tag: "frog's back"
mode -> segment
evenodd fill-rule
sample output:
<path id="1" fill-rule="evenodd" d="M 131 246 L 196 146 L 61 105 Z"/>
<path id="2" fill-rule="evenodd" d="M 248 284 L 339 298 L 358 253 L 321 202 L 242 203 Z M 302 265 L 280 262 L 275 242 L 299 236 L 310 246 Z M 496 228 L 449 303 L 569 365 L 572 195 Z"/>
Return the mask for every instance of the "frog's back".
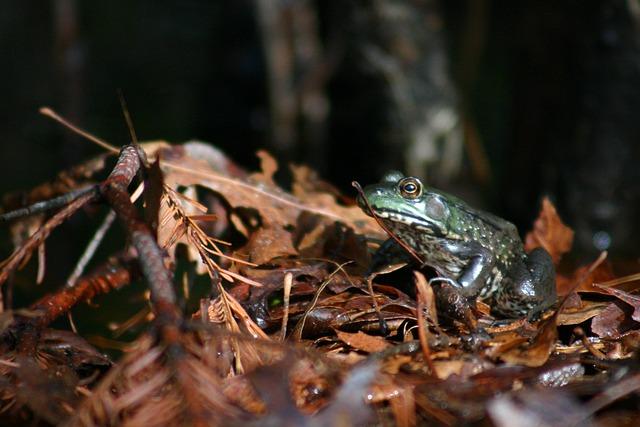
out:
<path id="1" fill-rule="evenodd" d="M 518 230 L 514 224 L 489 212 L 474 208 L 454 196 L 441 192 L 441 194 L 449 199 L 455 213 L 456 217 L 451 219 L 454 227 L 457 235 L 460 239 L 477 242 L 497 255 L 499 263 L 510 264 L 513 258 L 523 257 L 524 253 L 522 241 L 519 236 Z"/>

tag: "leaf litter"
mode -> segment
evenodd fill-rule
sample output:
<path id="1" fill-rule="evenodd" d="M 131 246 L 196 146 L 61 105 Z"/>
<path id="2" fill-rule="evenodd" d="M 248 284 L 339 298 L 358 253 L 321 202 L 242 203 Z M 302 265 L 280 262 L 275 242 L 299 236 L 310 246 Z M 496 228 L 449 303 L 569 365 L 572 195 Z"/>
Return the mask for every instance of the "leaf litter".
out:
<path id="1" fill-rule="evenodd" d="M 557 277 L 560 303 L 539 321 L 495 321 L 481 305 L 459 314 L 441 306 L 448 297 L 435 293 L 424 276 L 434 277 L 429 269 L 413 273 L 410 265 L 378 275 L 369 286 L 365 275 L 372 251 L 386 234 L 351 201 L 305 166 L 292 166 L 292 191 L 281 189 L 273 179 L 279 163 L 265 152 L 259 153 L 263 170 L 249 174 L 211 145 L 193 141 L 178 146 L 160 142 L 139 145 L 152 162 L 145 175 L 145 201 L 135 206 L 145 220 L 133 220 L 118 207 L 125 229 L 132 237 L 145 222 L 154 233 L 161 260 L 152 267 L 139 255 L 147 243 L 129 246 L 116 258 L 30 306 L 3 312 L 0 364 L 0 417 L 5 423 L 79 426 L 100 425 L 156 426 L 165 425 L 499 425 L 616 425 L 637 414 L 640 384 L 637 360 L 640 337 L 638 277 L 617 278 L 605 256 Z M 114 362 L 74 332 L 49 329 L 52 321 L 82 302 L 139 280 L 146 277 L 150 291 L 144 294 L 150 309 L 130 324 L 150 321 Z M 23 214 L 9 223 L 12 230 L 27 230 L 0 269 L 3 282 L 29 273 L 18 271 L 62 221 L 105 200 L 103 196 L 82 196 L 38 216 Z M 571 247 L 573 233 L 560 219 L 551 202 L 545 198 L 539 218 L 526 238 L 527 250 L 542 245 L 558 264 Z M 105 171 L 109 162 L 102 156 L 59 176 L 74 176 L 61 186 L 61 177 L 28 193 L 26 204 L 40 202 L 87 185 L 112 186 L 95 178 Z M 163 270 L 186 269 L 208 282 L 195 298 L 182 292 L 176 276 L 168 294 L 148 278 Z M 183 310 L 174 300 L 198 298 L 195 310 Z M 4 197 L 5 211 L 24 207 L 11 202 L 19 197 Z"/>

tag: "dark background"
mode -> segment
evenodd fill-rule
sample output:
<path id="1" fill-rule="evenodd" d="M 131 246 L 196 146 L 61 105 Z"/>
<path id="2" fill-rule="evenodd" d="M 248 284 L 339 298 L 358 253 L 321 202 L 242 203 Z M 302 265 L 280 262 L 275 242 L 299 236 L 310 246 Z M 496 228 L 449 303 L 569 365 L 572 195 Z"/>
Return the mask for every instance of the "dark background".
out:
<path id="1" fill-rule="evenodd" d="M 76 2 L 69 0 L 4 2 L 0 18 L 1 84 L 0 125 L 0 194 L 24 190 L 52 178 L 56 173 L 101 151 L 37 112 L 44 104 L 101 138 L 119 146 L 130 140 L 116 92 L 123 90 L 139 139 L 179 142 L 194 138 L 214 143 L 244 167 L 256 168 L 255 150 L 266 147 L 284 163 L 291 161 L 309 164 L 347 194 L 354 195 L 349 182 L 371 183 L 387 169 L 412 170 L 439 186 L 514 221 L 522 231 L 529 228 L 544 193 L 553 198 L 566 222 L 576 230 L 576 257 L 587 260 L 604 248 L 613 256 L 636 260 L 640 193 L 640 63 L 638 2 L 634 1 L 437 1 L 229 1 L 189 0 L 174 2 L 153 0 Z M 438 138 L 434 146 L 442 151 L 457 140 L 461 148 L 452 166 L 444 168 L 439 152 L 422 166 L 411 165 L 411 131 L 432 125 L 422 117 L 435 105 L 453 112 L 458 123 Z M 50 243 L 59 254 L 53 270 L 69 271 L 95 224 L 72 222 L 70 232 Z M 276 55 L 278 46 L 284 47 L 285 59 Z"/>

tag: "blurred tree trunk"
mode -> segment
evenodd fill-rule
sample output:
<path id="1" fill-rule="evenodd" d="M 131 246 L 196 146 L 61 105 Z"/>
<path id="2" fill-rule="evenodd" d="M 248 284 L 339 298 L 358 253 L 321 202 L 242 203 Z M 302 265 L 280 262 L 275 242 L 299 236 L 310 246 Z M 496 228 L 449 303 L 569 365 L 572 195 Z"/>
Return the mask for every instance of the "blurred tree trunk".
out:
<path id="1" fill-rule="evenodd" d="M 56 0 L 51 3 L 53 11 L 52 15 L 53 23 L 54 52 L 53 52 L 58 92 L 56 96 L 58 103 L 57 107 L 64 116 L 75 123 L 82 123 L 84 118 L 83 111 L 84 77 L 85 55 L 78 29 L 78 13 L 76 0 Z M 78 163 L 87 156 L 86 144 L 79 144 L 80 137 L 69 132 L 65 132 L 64 137 L 66 142 L 62 147 L 62 153 L 67 165 Z"/>
<path id="2" fill-rule="evenodd" d="M 532 2 L 522 9 L 521 21 L 517 23 L 521 44 L 516 44 L 516 68 L 515 137 L 508 178 L 503 184 L 522 210 L 531 205 L 539 193 L 536 188 L 542 182 L 550 192 L 557 194 L 560 208 L 576 231 L 576 245 L 584 254 L 607 249 L 614 253 L 637 252 L 635 237 L 640 230 L 637 219 L 640 213 L 640 119 L 640 25 L 637 1 L 607 0 L 606 1 L 541 3 Z"/>
<path id="3" fill-rule="evenodd" d="M 324 149 L 326 142 L 326 134 L 325 130 L 329 107 L 324 88 L 330 69 L 330 57 L 325 55 L 321 41 L 318 24 L 317 7 L 309 0 L 290 2 L 275 0 L 255 0 L 255 4 L 266 66 L 266 79 L 269 96 L 270 126 L 270 145 L 282 160 L 302 159 L 307 161 L 312 159 L 318 169 L 325 170 L 327 157 Z"/>
<path id="4" fill-rule="evenodd" d="M 389 168 L 403 169 L 409 174 L 429 177 L 432 183 L 447 182 L 459 172 L 462 158 L 462 139 L 458 95 L 450 75 L 444 24 L 438 0 L 418 1 L 377 0 L 364 3 L 355 1 L 343 2 L 340 9 L 346 47 L 346 54 L 333 87 L 332 97 L 335 113 L 332 117 L 333 134 L 342 133 L 354 139 L 358 147 L 347 159 L 340 159 L 339 146 L 333 151 L 332 160 L 338 162 L 337 170 L 354 170 L 353 175 L 367 180 L 376 179 Z M 352 129 L 354 123 L 366 123 L 358 130 Z"/>

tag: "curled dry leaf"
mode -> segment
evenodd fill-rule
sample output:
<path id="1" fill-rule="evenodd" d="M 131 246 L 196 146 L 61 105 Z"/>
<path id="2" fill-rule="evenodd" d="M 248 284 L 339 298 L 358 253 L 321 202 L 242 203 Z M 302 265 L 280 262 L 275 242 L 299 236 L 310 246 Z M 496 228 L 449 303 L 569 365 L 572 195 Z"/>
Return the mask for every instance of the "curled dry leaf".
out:
<path id="1" fill-rule="evenodd" d="M 640 297 L 636 295 L 631 294 L 622 290 L 611 287 L 607 287 L 600 285 L 595 285 L 596 287 L 626 303 L 633 308 L 633 312 L 631 316 L 634 321 L 640 322 Z"/>
<path id="2" fill-rule="evenodd" d="M 511 342 L 506 343 L 494 350 L 493 355 L 498 356 L 504 361 L 508 363 L 533 367 L 541 366 L 546 363 L 553 350 L 555 347 L 558 334 L 556 323 L 558 318 L 555 315 L 545 320 L 540 322 L 536 335 L 531 342 L 522 342 L 520 337 L 515 339 Z"/>
<path id="3" fill-rule="evenodd" d="M 252 263 L 259 265 L 265 264 L 272 260 L 281 257 L 295 256 L 299 253 L 294 247 L 292 240 L 293 237 L 289 231 L 277 226 L 260 228 L 251 234 L 247 243 L 243 248 L 235 253 L 236 256 L 241 257 Z"/>
<path id="4" fill-rule="evenodd" d="M 555 264 L 557 265 L 561 257 L 571 249 L 573 241 L 574 232 L 562 222 L 555 208 L 549 199 L 545 197 L 542 202 L 542 208 L 534 224 L 534 229 L 525 236 L 525 248 L 528 252 L 537 247 L 543 247 L 551 256 Z"/>
<path id="5" fill-rule="evenodd" d="M 362 233 L 376 233 L 377 229 L 373 221 L 356 206 L 346 207 L 339 205 L 331 194 L 313 194 L 313 197 L 300 198 L 284 191 L 274 183 L 273 176 L 277 169 L 277 162 L 265 152 L 259 152 L 263 171 L 248 177 L 242 176 L 234 176 L 211 167 L 211 162 L 204 160 L 214 155 L 202 155 L 207 150 L 199 144 L 185 144 L 180 150 L 174 149 L 161 159 L 167 185 L 172 188 L 199 186 L 207 188 L 221 195 L 233 209 L 244 208 L 255 210 L 261 215 L 260 234 L 256 236 L 250 236 L 250 241 L 245 251 L 255 263 L 262 264 L 281 256 L 297 255 L 298 251 L 293 245 L 293 238 L 290 231 L 296 228 L 301 214 L 306 213 L 322 218 L 323 227 L 338 222 L 345 223 Z M 278 242 L 276 247 L 269 242 Z M 191 154 L 196 152 L 200 157 Z"/>
<path id="6" fill-rule="evenodd" d="M 563 309 L 561 313 L 558 316 L 558 325 L 577 325 L 585 321 L 595 317 L 602 313 L 608 305 L 606 302 L 582 301 L 580 307 L 567 308 Z"/>
<path id="7" fill-rule="evenodd" d="M 607 304 L 606 308 L 593 318 L 591 325 L 592 331 L 598 336 L 604 338 L 616 339 L 622 336 L 622 334 L 628 331 L 639 327 L 638 323 L 631 319 L 632 308 L 620 301 Z"/>
<path id="8" fill-rule="evenodd" d="M 268 153 L 268 152 L 264 150 L 260 150 L 255 154 L 260 160 L 260 166 L 261 172 L 258 172 L 251 175 L 250 178 L 258 182 L 262 182 L 267 185 L 273 187 L 277 187 L 273 178 L 278 169 L 278 164 L 275 158 Z"/>
<path id="9" fill-rule="evenodd" d="M 375 223 L 357 207 L 348 208 L 339 206 L 331 195 L 320 195 L 302 200 L 274 185 L 245 178 L 233 176 L 219 172 L 210 167 L 208 162 L 191 154 L 196 150 L 200 155 L 204 147 L 185 144 L 180 151 L 175 151 L 169 156 L 163 157 L 162 166 L 165 176 L 165 182 L 172 187 L 199 185 L 221 194 L 233 208 L 246 207 L 259 210 L 264 226 L 272 226 L 277 225 L 281 227 L 295 226 L 297 218 L 301 212 L 309 212 L 326 218 L 331 221 L 338 221 L 345 222 L 361 233 L 378 233 Z M 274 164 L 269 160 L 265 162 L 272 169 Z M 268 169 L 268 174 L 274 172 Z"/>
<path id="10" fill-rule="evenodd" d="M 600 262 L 597 259 L 594 263 L 580 267 L 574 271 L 570 277 L 558 275 L 556 282 L 558 295 L 562 296 L 566 295 L 573 290 L 577 292 L 589 292 L 607 294 L 599 287 L 593 285 L 596 283 L 601 283 L 609 281 L 615 277 L 610 263 L 606 261 Z"/>
<path id="11" fill-rule="evenodd" d="M 382 337 L 369 335 L 359 331 L 356 333 L 351 333 L 340 331 L 336 331 L 338 338 L 342 341 L 355 349 L 369 353 L 373 353 L 378 352 L 390 347 L 392 345 Z"/>

